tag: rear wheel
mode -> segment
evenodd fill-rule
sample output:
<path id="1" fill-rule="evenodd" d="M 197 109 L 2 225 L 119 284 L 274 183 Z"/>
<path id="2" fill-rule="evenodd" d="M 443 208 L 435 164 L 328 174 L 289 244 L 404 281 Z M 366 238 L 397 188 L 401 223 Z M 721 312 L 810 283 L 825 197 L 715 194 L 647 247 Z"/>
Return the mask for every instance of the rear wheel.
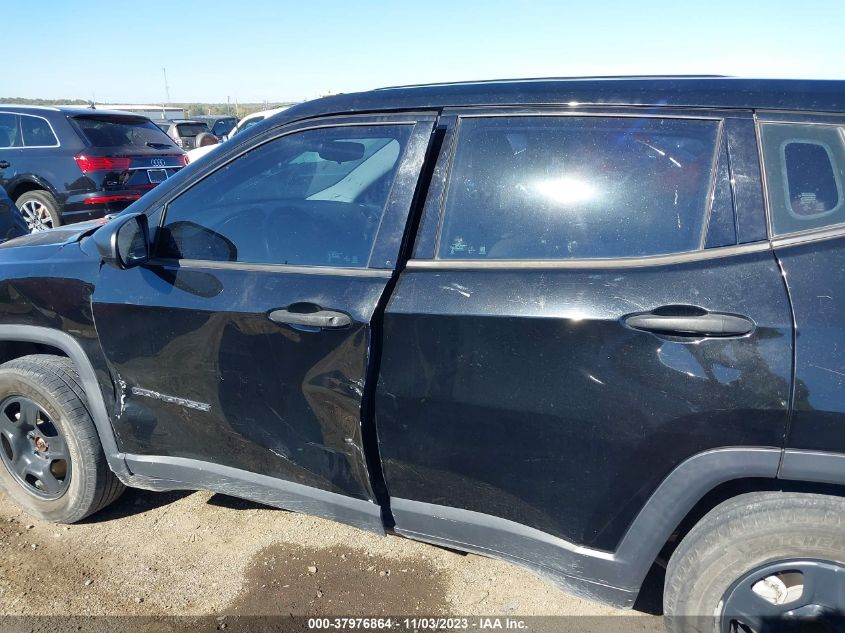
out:
<path id="1" fill-rule="evenodd" d="M 35 190 L 24 193 L 16 200 L 16 204 L 20 211 L 30 231 L 35 232 L 46 230 L 61 225 L 61 219 L 58 202 L 49 192 L 41 190 Z"/>
<path id="2" fill-rule="evenodd" d="M 68 358 L 49 355 L 30 355 L 0 365 L 0 488 L 23 510 L 36 518 L 61 523 L 71 523 L 82 519 L 114 501 L 123 492 L 123 486 L 108 467 L 75 367 Z"/>
<path id="3" fill-rule="evenodd" d="M 671 557 L 667 570 L 664 594 L 664 611 L 670 632 L 766 633 L 770 631 L 840 631 L 845 613 L 845 501 L 835 496 L 777 492 L 743 494 L 718 506 L 704 517 L 688 534 Z"/>

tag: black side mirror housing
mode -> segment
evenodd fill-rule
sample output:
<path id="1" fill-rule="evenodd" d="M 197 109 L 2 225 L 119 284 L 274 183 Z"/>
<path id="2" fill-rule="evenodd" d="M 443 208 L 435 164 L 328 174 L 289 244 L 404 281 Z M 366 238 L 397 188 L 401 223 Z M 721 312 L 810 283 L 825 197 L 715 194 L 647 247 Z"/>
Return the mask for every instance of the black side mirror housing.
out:
<path id="1" fill-rule="evenodd" d="M 93 234 L 93 240 L 101 257 L 105 263 L 122 269 L 126 269 L 143 264 L 150 259 L 150 244 L 148 224 L 146 215 L 140 213 L 116 218 Z"/>

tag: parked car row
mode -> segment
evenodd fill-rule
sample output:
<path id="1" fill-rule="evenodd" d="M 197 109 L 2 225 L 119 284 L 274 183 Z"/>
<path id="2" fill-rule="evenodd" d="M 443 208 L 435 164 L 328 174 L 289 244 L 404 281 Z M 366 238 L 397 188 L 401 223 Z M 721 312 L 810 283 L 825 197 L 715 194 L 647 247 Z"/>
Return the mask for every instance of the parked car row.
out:
<path id="1" fill-rule="evenodd" d="M 194 160 L 211 150 L 208 146 L 221 142 L 285 108 L 251 114 L 239 122 L 234 116 L 201 115 L 191 119 L 151 120 L 138 114 L 90 108 L 0 105 L 0 185 L 19 208 L 30 231 L 39 231 L 70 223 L 99 217 L 119 211 L 186 165 L 192 156 Z"/>
<path id="2" fill-rule="evenodd" d="M 193 120 L 204 122 L 209 129 L 219 140 L 225 140 L 238 123 L 237 117 L 226 115 L 200 115 L 193 117 Z"/>

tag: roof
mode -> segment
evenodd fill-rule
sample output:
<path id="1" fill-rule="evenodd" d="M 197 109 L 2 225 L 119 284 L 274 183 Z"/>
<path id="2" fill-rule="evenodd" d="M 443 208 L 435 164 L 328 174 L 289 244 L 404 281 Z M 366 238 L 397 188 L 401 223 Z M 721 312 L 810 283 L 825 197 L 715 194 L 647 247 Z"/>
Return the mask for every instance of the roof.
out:
<path id="1" fill-rule="evenodd" d="M 0 104 L 0 108 L 8 111 L 30 112 L 34 113 L 59 112 L 73 116 L 102 114 L 107 115 L 144 116 L 140 114 L 120 110 L 93 108 L 85 106 L 73 105 L 44 106 L 34 105 L 8 104 Z"/>
<path id="2" fill-rule="evenodd" d="M 97 109 L 102 108 L 112 110 L 126 110 L 130 111 L 135 110 L 153 110 L 158 111 L 162 110 L 181 111 L 185 108 L 176 106 L 154 105 L 121 104 L 103 104 L 97 103 L 95 105 Z"/>
<path id="3" fill-rule="evenodd" d="M 232 119 L 238 119 L 233 115 L 222 114 L 220 115 L 196 115 L 191 119 L 200 120 L 209 120 Z"/>
<path id="4" fill-rule="evenodd" d="M 712 76 L 664 76 L 657 77 L 541 78 L 434 84 L 385 88 L 365 92 L 336 95 L 294 106 L 285 112 L 284 118 L 382 110 L 437 109 L 452 106 L 565 105 L 592 106 L 658 106 L 721 109 L 799 110 L 817 112 L 845 112 L 845 80 L 827 80 L 750 79 Z"/>

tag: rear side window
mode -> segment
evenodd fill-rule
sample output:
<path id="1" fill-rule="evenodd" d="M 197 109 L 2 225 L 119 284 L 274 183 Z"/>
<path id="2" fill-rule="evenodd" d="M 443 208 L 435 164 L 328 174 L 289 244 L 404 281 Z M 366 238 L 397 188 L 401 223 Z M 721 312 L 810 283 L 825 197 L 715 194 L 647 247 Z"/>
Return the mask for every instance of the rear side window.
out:
<path id="1" fill-rule="evenodd" d="M 10 113 L 0 113 L 0 148 L 22 147 L 18 122 L 18 115 Z"/>
<path id="2" fill-rule="evenodd" d="M 162 145 L 175 146 L 172 140 L 157 126 L 149 120 L 143 117 L 107 116 L 94 116 L 74 117 L 75 122 L 90 145 L 96 147 L 115 147 L 146 148 L 151 144 L 155 146 Z"/>
<path id="3" fill-rule="evenodd" d="M 367 267 L 370 253 L 403 151 L 410 135 L 411 125 L 382 125 L 314 129 L 295 132 L 263 144 L 236 159 L 199 182 L 168 205 L 157 243 L 157 255 L 164 258 L 339 267 Z"/>
<path id="4" fill-rule="evenodd" d="M 600 117 L 524 117 L 466 118 L 461 121 L 448 188 L 437 256 L 444 259 L 580 259 L 634 257 L 692 251 L 701 248 L 707 222 L 719 125 L 718 121 L 645 118 Z"/>
<path id="5" fill-rule="evenodd" d="M 57 147 L 59 143 L 48 122 L 44 118 L 25 115 L 21 115 L 21 127 L 23 143 L 25 147 Z"/>
<path id="6" fill-rule="evenodd" d="M 778 235 L 824 227 L 845 222 L 845 196 L 842 191 L 845 178 L 845 145 L 843 141 L 843 129 L 832 125 L 814 125 L 766 123 L 761 125 L 761 135 L 768 192 L 770 214 L 773 234 Z"/>

